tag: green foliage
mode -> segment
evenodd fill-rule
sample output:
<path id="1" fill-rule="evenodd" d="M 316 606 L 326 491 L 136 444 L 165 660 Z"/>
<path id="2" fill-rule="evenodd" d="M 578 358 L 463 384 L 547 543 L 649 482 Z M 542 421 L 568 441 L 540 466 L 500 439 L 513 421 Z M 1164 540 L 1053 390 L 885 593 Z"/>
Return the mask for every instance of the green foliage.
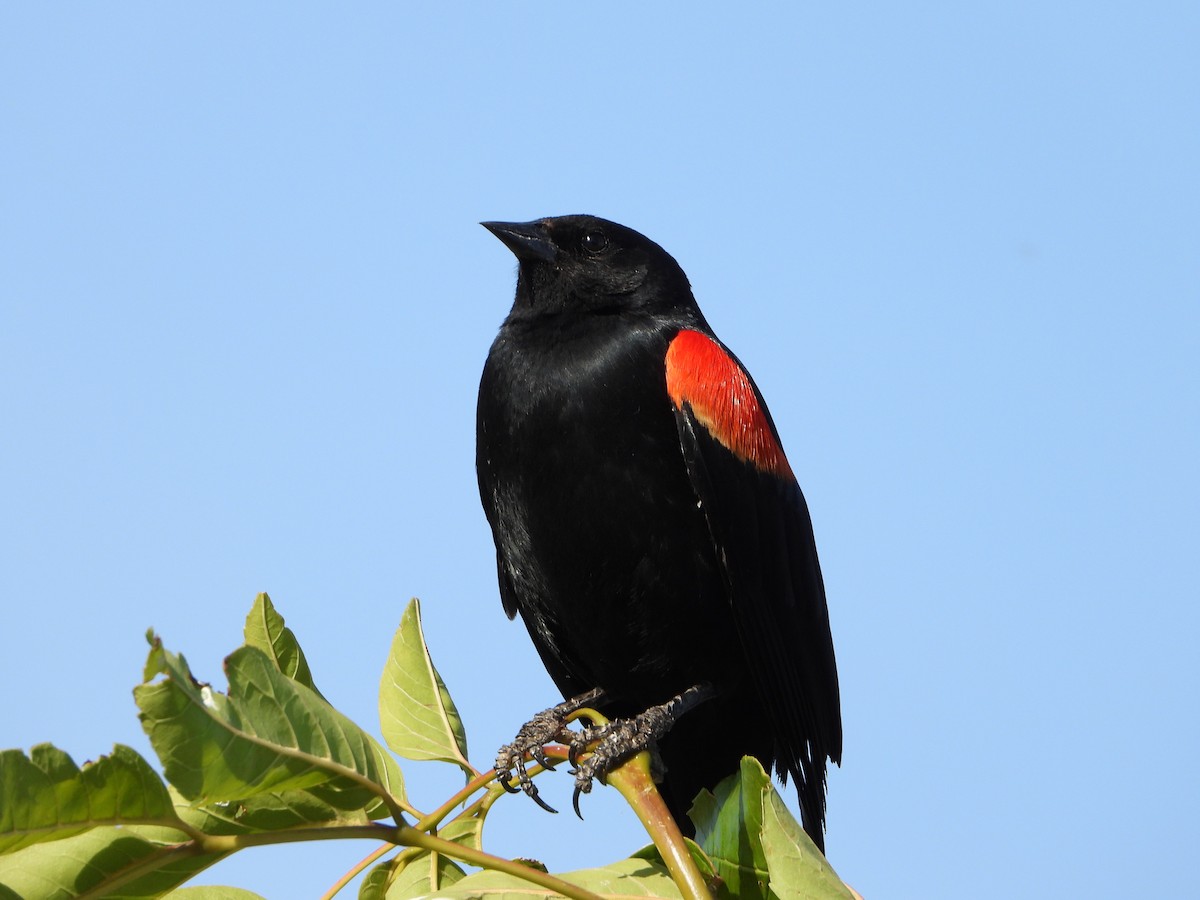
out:
<path id="1" fill-rule="evenodd" d="M 768 900 L 773 897 L 845 898 L 849 900 L 854 896 L 836 875 L 824 857 L 787 809 L 758 760 L 748 756 L 742 760 L 738 775 L 725 780 L 712 792 L 701 792 L 689 814 L 697 828 L 697 841 L 708 856 L 730 895 L 747 900 Z"/>
<path id="2" fill-rule="evenodd" d="M 698 799 L 692 813 L 700 831 L 698 844 L 684 843 L 673 826 L 647 825 L 656 845 L 608 866 L 554 876 L 536 867 L 491 856 L 482 850 L 482 826 L 492 805 L 504 794 L 489 772 L 479 772 L 468 761 L 465 728 L 425 644 L 416 600 L 403 615 L 383 672 L 380 694 L 381 730 L 389 749 L 403 758 L 448 762 L 467 773 L 467 785 L 431 813 L 411 807 L 397 759 L 371 735 L 331 707 L 317 689 L 300 645 L 265 593 L 257 598 L 245 624 L 245 643 L 225 660 L 227 692 L 195 680 L 183 656 L 168 650 L 152 633 L 143 683 L 134 688 L 139 717 L 161 764 L 163 776 L 131 748 L 117 745 L 111 754 L 78 767 L 67 754 L 47 744 L 0 752 L 0 900 L 53 900 L 168 897 L 174 900 L 255 900 L 251 892 L 229 887 L 179 887 L 194 875 L 231 853 L 258 845 L 339 837 L 375 840 L 379 846 L 359 890 L 360 900 L 407 900 L 418 897 L 527 897 L 564 896 L 701 897 L 704 883 L 719 896 L 841 898 L 852 896 L 790 815 L 757 762 L 746 759 L 740 772 Z M 337 879 L 328 897 L 359 873 L 357 868 Z M 662 803 L 652 789 L 633 803 Z M 677 881 L 681 865 L 696 877 Z"/>
<path id="3" fill-rule="evenodd" d="M 563 878 L 573 884 L 604 897 L 629 897 L 678 898 L 681 894 L 662 863 L 631 857 L 601 868 L 579 870 L 564 874 Z M 519 898 L 531 900 L 545 896 L 544 891 L 529 883 L 504 873 L 484 870 L 437 891 L 437 896 L 448 900 L 474 898 L 486 895 L 489 900 L 503 900 L 507 898 Z"/>
<path id="4" fill-rule="evenodd" d="M 379 705 L 383 735 L 389 747 L 398 754 L 408 759 L 445 761 L 461 765 L 469 775 L 473 770 L 467 759 L 466 735 L 459 714 L 428 652 L 420 621 L 419 601 L 413 600 L 404 612 L 400 627 L 395 635 L 381 681 Z"/>
<path id="5" fill-rule="evenodd" d="M 284 618 L 276 610 L 266 593 L 257 596 L 244 626 L 244 637 L 246 645 L 256 647 L 272 659 L 277 669 L 293 681 L 309 689 L 323 699 L 314 682 L 305 656 L 293 632 L 286 626 Z M 152 674 L 147 674 L 144 680 L 150 680 Z"/>
<path id="6" fill-rule="evenodd" d="M 28 757 L 18 750 L 0 751 L 0 795 L 6 799 L 0 810 L 0 853 L 9 853 L 35 843 L 83 832 L 97 826 L 156 822 L 168 826 L 180 824 L 167 790 L 149 764 L 134 750 L 117 744 L 111 756 L 103 757 L 80 770 L 67 754 L 48 744 L 34 746 Z"/>
<path id="7" fill-rule="evenodd" d="M 56 840 L 42 842 L 0 857 L 0 898 L 9 896 L 28 900 L 72 900 L 76 898 L 141 898 L 162 896 L 227 854 L 220 852 L 206 852 L 171 829 L 136 825 L 132 826 L 99 826 L 82 833 L 72 828 Z"/>
<path id="8" fill-rule="evenodd" d="M 182 656 L 163 651 L 157 654 L 164 680 L 138 686 L 134 692 L 143 727 L 163 764 L 166 777 L 187 800 L 201 804 L 227 799 L 250 800 L 263 793 L 297 790 L 338 794 L 343 802 L 357 807 L 369 804 L 373 795 L 386 802 L 392 796 L 403 802 L 403 781 L 395 761 L 366 733 L 303 684 L 291 680 L 277 668 L 273 659 L 254 646 L 243 645 L 224 661 L 230 692 L 224 695 L 194 680 Z"/>

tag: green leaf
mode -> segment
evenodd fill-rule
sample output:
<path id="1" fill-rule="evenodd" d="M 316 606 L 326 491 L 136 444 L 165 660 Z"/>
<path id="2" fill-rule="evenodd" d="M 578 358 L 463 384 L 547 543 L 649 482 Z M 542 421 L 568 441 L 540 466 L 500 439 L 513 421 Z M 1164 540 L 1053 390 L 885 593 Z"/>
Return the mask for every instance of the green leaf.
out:
<path id="1" fill-rule="evenodd" d="M 193 678 L 182 655 L 169 653 L 156 638 L 150 656 L 159 662 L 163 680 L 138 686 L 134 691 L 143 726 L 163 765 L 167 779 L 191 803 L 215 804 L 298 790 L 310 791 L 328 803 L 333 795 L 339 798 L 339 808 L 365 807 L 375 812 L 387 796 L 403 802 L 403 781 L 395 761 L 366 733 L 305 686 L 285 676 L 268 656 L 256 647 L 242 646 L 225 660 L 230 694 L 222 694 Z"/>
<path id="2" fill-rule="evenodd" d="M 731 896 L 746 900 L 786 897 L 808 900 L 852 900 L 853 896 L 787 809 L 760 763 L 752 757 L 744 757 L 738 774 L 723 780 L 712 793 L 705 791 L 698 797 L 689 814 L 697 828 L 697 841 L 712 861 Z"/>
<path id="3" fill-rule="evenodd" d="M 359 900 L 384 900 L 393 865 L 396 860 L 392 859 L 376 865 L 369 871 L 360 884 L 357 896 Z"/>
<path id="4" fill-rule="evenodd" d="M 148 682 L 154 679 L 165 666 L 164 652 L 161 643 L 152 629 L 148 629 L 145 637 L 151 648 L 143 669 L 143 681 Z"/>
<path id="5" fill-rule="evenodd" d="M 292 791 L 263 793 L 238 801 L 220 802 L 200 807 L 188 807 L 182 797 L 177 811 L 185 822 L 197 830 L 210 835 L 237 835 L 255 832 L 281 831 L 288 829 L 369 824 L 372 819 L 359 803 L 346 810 L 315 795 L 320 791 L 329 791 L 327 786 L 309 791 Z"/>
<path id="6" fill-rule="evenodd" d="M 769 873 L 765 856 L 761 848 L 762 814 L 762 786 L 755 781 L 753 771 L 747 771 L 747 760 L 758 761 L 748 757 L 743 760 L 741 772 L 724 780 L 711 792 L 701 792 L 688 815 L 696 825 L 696 840 L 712 861 L 731 896 L 751 900 L 765 900 L 770 896 L 767 887 Z M 765 787 L 769 790 L 771 786 L 763 773 Z"/>
<path id="7" fill-rule="evenodd" d="M 321 698 L 325 699 L 316 687 L 305 656 L 297 639 L 266 593 L 259 593 L 245 623 L 244 634 L 247 645 L 257 647 L 269 656 L 284 675 L 309 688 Z M 330 796 L 331 787 L 314 790 L 331 803 L 331 811 L 344 811 L 349 808 Z M 385 807 L 375 806 L 362 819 L 385 818 L 390 814 Z M 324 821 L 348 824 L 351 820 L 343 815 L 333 815 Z M 371 736 L 371 742 L 382 756 L 390 758 Z M 302 806 L 310 806 L 301 796 L 294 801 Z M 399 768 L 394 768 L 394 777 L 400 778 Z M 291 806 L 290 799 L 284 806 Z"/>
<path id="8" fill-rule="evenodd" d="M 72 900 L 76 898 L 103 898 L 110 900 L 156 897 L 179 885 L 222 858 L 225 854 L 203 854 L 193 842 L 179 843 L 179 832 L 171 829 L 135 825 L 118 827 L 104 826 L 52 843 L 39 843 L 0 857 L 0 898 L 13 896 L 27 900 Z"/>
<path id="9" fill-rule="evenodd" d="M 246 620 L 244 631 L 245 645 L 257 647 L 272 659 L 278 669 L 289 678 L 305 686 L 324 699 L 315 685 L 305 656 L 292 630 L 286 626 L 283 616 L 279 614 L 266 593 L 259 593 Z"/>
<path id="10" fill-rule="evenodd" d="M 431 856 L 429 852 L 409 849 L 388 861 L 375 866 L 360 885 L 359 900 L 392 900 L 423 895 L 434 891 Z M 443 823 L 436 831 L 438 837 L 477 850 L 481 849 L 481 834 L 484 817 L 488 808 L 486 804 L 473 815 L 459 817 Z M 466 876 L 463 870 L 447 856 L 438 855 L 438 884 L 448 886 Z"/>
<path id="11" fill-rule="evenodd" d="M 456 763 L 469 773 L 474 773 L 467 759 L 466 736 L 460 717 L 445 685 L 433 664 L 424 641 L 420 617 L 419 601 L 413 599 L 406 608 L 392 644 L 381 682 L 380 709 L 382 733 L 389 747 L 397 754 L 413 760 L 438 760 Z"/>
<path id="12" fill-rule="evenodd" d="M 711 888 L 718 876 L 712 862 L 696 842 L 685 837 L 684 841 L 699 873 Z M 631 854 L 631 858 L 646 859 L 666 869 L 660 850 L 652 843 Z M 724 883 L 720 882 L 715 896 L 720 900 L 727 900 L 731 896 L 724 888 Z"/>
<path id="13" fill-rule="evenodd" d="M 39 842 L 63 839 L 99 825 L 151 823 L 182 828 L 164 784 L 146 761 L 131 748 L 116 744 L 112 754 L 78 768 L 69 755 L 47 743 L 35 746 L 28 757 L 19 750 L 0 751 L 0 853 L 8 853 Z M 176 840 L 185 838 L 176 831 Z"/>
<path id="14" fill-rule="evenodd" d="M 777 792 L 773 788 L 766 796 L 762 845 L 768 863 L 772 892 L 781 897 L 799 897 L 820 900 L 827 898 L 851 898 L 855 896 L 835 872 L 787 808 Z"/>
<path id="15" fill-rule="evenodd" d="M 561 879 L 595 893 L 610 897 L 664 898 L 664 900 L 679 900 L 681 894 L 662 863 L 631 857 L 602 868 L 586 869 L 560 875 Z M 439 898 L 472 898 L 486 895 L 489 900 L 504 900 L 508 898 L 527 900 L 547 897 L 546 889 L 510 875 L 485 870 L 471 875 L 430 895 Z"/>
<path id="16" fill-rule="evenodd" d="M 391 864 L 396 861 L 390 859 L 385 863 L 380 863 L 370 870 L 359 884 L 359 900 L 383 900 L 388 893 L 388 879 L 391 875 Z"/>
<path id="17" fill-rule="evenodd" d="M 195 886 L 172 891 L 165 896 L 165 900 L 266 900 L 261 895 L 244 889 L 226 886 Z"/>
<path id="18" fill-rule="evenodd" d="M 390 883 L 382 896 L 389 900 L 405 900 L 430 894 L 444 895 L 444 891 L 465 878 L 467 874 L 455 863 L 444 855 L 425 852 L 415 856 L 396 874 L 389 876 Z"/>
<path id="19" fill-rule="evenodd" d="M 438 837 L 478 850 L 481 849 L 481 834 L 483 823 L 483 816 L 477 815 L 453 819 L 443 824 L 437 831 Z"/>

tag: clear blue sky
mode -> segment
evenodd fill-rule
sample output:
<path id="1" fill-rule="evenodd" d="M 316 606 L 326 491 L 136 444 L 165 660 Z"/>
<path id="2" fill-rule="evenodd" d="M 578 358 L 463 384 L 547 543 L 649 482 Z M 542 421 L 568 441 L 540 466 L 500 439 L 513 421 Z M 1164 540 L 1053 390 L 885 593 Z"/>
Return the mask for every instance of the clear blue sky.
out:
<path id="1" fill-rule="evenodd" d="M 843 689 L 846 763 L 830 777 L 828 851 L 837 870 L 869 898 L 1194 896 L 1200 663 L 1197 577 L 1200 342 L 1200 8 L 1194 3 L 982 3 L 864 7 L 530 4 L 408 10 L 400 4 L 5 4 L 0 32 L 0 747 L 51 740 L 82 761 L 125 741 L 145 750 L 129 691 L 140 675 L 148 625 L 216 684 L 256 591 L 269 591 L 305 645 L 322 691 L 374 730 L 378 676 L 405 600 L 420 595 L 436 660 L 460 705 L 479 766 L 555 693 L 520 625 L 504 620 L 473 472 L 475 389 L 486 350 L 512 298 L 514 260 L 477 222 L 589 211 L 637 227 L 682 262 L 712 325 L 755 373 L 810 501 L 827 581 Z M 492 848 L 566 868 L 610 861 L 644 842 L 619 800 L 603 790 L 586 802 L 587 823 L 509 801 L 491 819 Z M 350 844 L 250 853 L 209 873 L 276 898 L 316 895 L 371 847 Z M 408 764 L 417 802 L 440 801 L 454 780 Z M 543 790 L 566 809 L 570 779 L 560 775 Z"/>

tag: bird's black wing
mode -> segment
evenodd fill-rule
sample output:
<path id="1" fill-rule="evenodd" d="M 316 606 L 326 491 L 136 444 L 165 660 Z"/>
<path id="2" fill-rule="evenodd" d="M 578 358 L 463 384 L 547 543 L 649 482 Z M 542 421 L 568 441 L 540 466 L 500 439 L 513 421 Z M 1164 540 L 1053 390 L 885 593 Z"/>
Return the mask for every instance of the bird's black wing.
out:
<path id="1" fill-rule="evenodd" d="M 826 758 L 840 763 L 842 739 L 838 682 L 824 590 L 807 504 L 786 459 L 760 393 L 736 358 L 716 340 L 697 331 L 683 330 L 671 341 L 666 360 L 667 388 L 674 406 L 683 455 L 724 571 L 741 646 L 730 651 L 744 653 L 754 687 L 775 733 L 777 770 L 796 779 L 806 831 L 817 837 L 823 832 Z"/>

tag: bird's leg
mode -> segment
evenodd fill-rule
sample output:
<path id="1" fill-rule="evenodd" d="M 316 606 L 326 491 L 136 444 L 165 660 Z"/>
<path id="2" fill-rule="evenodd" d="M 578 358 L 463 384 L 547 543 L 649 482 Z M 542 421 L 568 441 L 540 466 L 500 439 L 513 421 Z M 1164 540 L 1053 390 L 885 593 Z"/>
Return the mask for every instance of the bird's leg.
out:
<path id="1" fill-rule="evenodd" d="M 579 710 L 603 699 L 604 693 L 601 688 L 595 688 L 537 714 L 520 729 L 513 742 L 503 746 L 498 752 L 495 764 L 497 779 L 502 787 L 512 793 L 522 791 L 544 809 L 550 812 L 557 812 L 539 797 L 538 790 L 527 770 L 525 760 L 527 755 L 548 770 L 553 770 L 554 766 L 546 757 L 543 750 L 544 745 L 559 739 L 566 731 L 566 736 L 573 738 L 573 733 L 566 728 L 566 719 Z M 518 787 L 512 787 L 509 783 L 515 769 Z"/>
<path id="2" fill-rule="evenodd" d="M 667 733 L 680 716 L 716 695 L 716 690 L 706 682 L 691 687 L 661 705 L 653 706 L 633 718 L 614 720 L 604 725 L 589 727 L 574 735 L 569 748 L 569 759 L 574 768 L 576 783 L 573 799 L 574 811 L 582 818 L 579 808 L 580 795 L 591 791 L 593 780 L 599 778 L 603 784 L 607 774 L 628 758 L 643 750 L 652 752 L 652 771 L 661 772 L 662 766 L 655 746 L 658 739 Z M 591 754 L 580 763 L 577 758 L 592 745 Z"/>

